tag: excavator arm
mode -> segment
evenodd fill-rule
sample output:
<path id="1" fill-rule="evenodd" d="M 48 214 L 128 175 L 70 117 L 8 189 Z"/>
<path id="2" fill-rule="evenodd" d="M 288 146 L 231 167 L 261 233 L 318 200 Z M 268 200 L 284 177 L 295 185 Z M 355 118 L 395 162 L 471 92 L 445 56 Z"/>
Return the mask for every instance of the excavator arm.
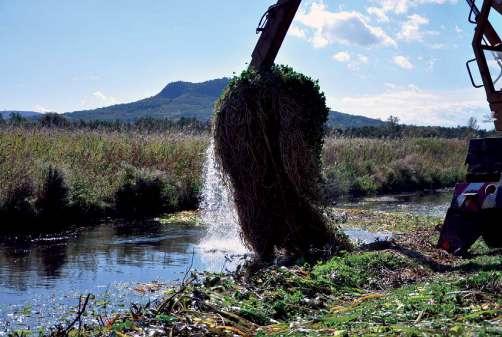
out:
<path id="1" fill-rule="evenodd" d="M 452 202 L 441 230 L 438 247 L 452 253 L 461 255 L 467 252 L 471 245 L 481 236 L 489 247 L 502 247 L 502 77 L 502 41 L 497 31 L 490 20 L 490 13 L 502 14 L 502 0 L 485 0 L 480 11 L 474 0 L 466 0 L 470 8 L 469 21 L 476 25 L 472 46 L 476 57 L 466 63 L 469 75 L 474 86 L 478 88 L 484 87 L 489 104 L 494 118 L 495 128 L 498 133 L 497 137 L 480 138 L 471 140 L 466 161 L 468 171 L 465 183 L 460 183 L 456 185 Z M 477 63 L 483 84 L 475 84 L 470 67 L 473 62 Z"/>
<path id="2" fill-rule="evenodd" d="M 476 87 L 484 87 L 488 101 L 493 114 L 496 131 L 502 132 L 502 82 L 498 83 L 502 77 L 502 40 L 490 21 L 490 13 L 494 10 L 502 15 L 502 1 L 498 0 L 485 0 L 480 11 L 474 0 L 466 0 L 471 9 L 469 17 L 469 21 L 476 25 L 472 46 L 475 54 L 475 59 L 471 60 L 467 64 L 472 83 Z M 473 78 L 469 65 L 476 60 L 483 84 L 479 85 L 475 84 Z M 499 67 L 499 73 L 493 76 L 490 70 L 490 65 Z M 490 64 L 486 56 L 490 57 L 493 64 Z"/>
<path id="3" fill-rule="evenodd" d="M 457 184 L 452 203 L 445 220 L 438 243 L 439 247 L 455 254 L 463 254 L 482 235 L 488 245 L 501 248 L 502 190 L 502 183 L 499 176 L 502 171 L 502 138 L 473 139 L 470 145 L 468 158 L 469 172 L 466 183 Z M 502 42 L 497 32 L 489 20 L 489 12 L 493 9 L 502 14 L 502 0 L 485 0 L 481 11 L 477 7 L 474 0 L 467 0 L 471 10 L 468 20 L 477 26 L 473 42 L 473 46 L 476 58 L 467 63 L 471 79 L 474 85 L 478 87 L 484 86 L 490 106 L 493 112 L 497 131 L 502 131 L 502 86 L 498 90 L 495 85 L 502 77 Z M 279 0 L 276 4 L 269 7 L 261 19 L 256 32 L 261 34 L 252 55 L 252 60 L 248 68 L 258 71 L 266 71 L 272 67 L 290 26 L 301 3 L 301 0 Z M 481 86 L 475 85 L 469 66 L 473 61 L 477 62 L 483 82 Z M 489 64 L 486 57 L 487 54 L 493 57 L 495 62 L 500 66 L 501 75 L 494 78 L 490 72 Z"/>
<path id="4" fill-rule="evenodd" d="M 250 64 L 250 68 L 259 71 L 270 69 L 274 63 L 276 57 L 286 36 L 292 22 L 301 3 L 301 0 L 279 0 L 276 4 L 271 6 L 262 17 L 256 31 L 257 33 L 261 33 L 260 37 L 252 54 L 252 60 Z"/>

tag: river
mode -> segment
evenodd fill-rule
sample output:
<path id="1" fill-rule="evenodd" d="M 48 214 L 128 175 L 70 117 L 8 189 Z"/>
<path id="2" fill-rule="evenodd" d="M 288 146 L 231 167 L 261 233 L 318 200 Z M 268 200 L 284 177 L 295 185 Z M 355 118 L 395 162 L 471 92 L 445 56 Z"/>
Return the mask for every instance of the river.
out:
<path id="1" fill-rule="evenodd" d="M 241 260 L 246 252 L 236 236 L 222 243 L 208 235 L 206 226 L 196 226 L 185 223 L 173 223 L 165 224 L 153 221 L 146 224 L 132 226 L 128 225 L 104 223 L 96 226 L 79 228 L 66 233 L 30 239 L 13 238 L 0 240 L 0 336 L 5 335 L 12 329 L 27 329 L 36 330 L 43 327 L 48 327 L 72 317 L 81 295 L 91 293 L 96 295 L 95 310 L 106 316 L 111 310 L 126 310 L 131 302 L 142 303 L 160 297 L 169 286 L 182 279 L 189 266 L 198 271 L 215 271 L 232 270 Z M 446 193 L 424 196 L 398 196 L 364 199 L 353 202 L 341 202 L 338 207 L 354 207 L 387 211 L 400 211 L 423 215 L 440 216 L 445 214 L 451 195 Z"/>

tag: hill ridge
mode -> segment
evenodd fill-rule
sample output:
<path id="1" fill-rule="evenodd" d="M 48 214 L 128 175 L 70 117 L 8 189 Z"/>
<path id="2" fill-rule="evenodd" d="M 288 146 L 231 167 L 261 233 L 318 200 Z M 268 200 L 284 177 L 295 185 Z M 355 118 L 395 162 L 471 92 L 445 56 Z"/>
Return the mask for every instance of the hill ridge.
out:
<path id="1" fill-rule="evenodd" d="M 211 118 L 214 104 L 230 81 L 230 78 L 225 77 L 197 83 L 185 81 L 177 81 L 169 83 L 160 91 L 156 95 L 128 103 L 122 103 L 95 109 L 82 110 L 64 113 L 65 117 L 71 120 L 110 120 L 133 121 L 145 117 L 175 120 L 182 118 L 193 118 L 205 122 Z M 342 128 L 373 126 L 380 126 L 386 124 L 383 121 L 362 116 L 343 113 L 336 111 L 331 111 L 327 125 L 331 127 Z M 26 111 L 21 115 L 34 119 L 42 114 Z M 0 112 L 4 118 L 8 118 L 10 111 Z"/>

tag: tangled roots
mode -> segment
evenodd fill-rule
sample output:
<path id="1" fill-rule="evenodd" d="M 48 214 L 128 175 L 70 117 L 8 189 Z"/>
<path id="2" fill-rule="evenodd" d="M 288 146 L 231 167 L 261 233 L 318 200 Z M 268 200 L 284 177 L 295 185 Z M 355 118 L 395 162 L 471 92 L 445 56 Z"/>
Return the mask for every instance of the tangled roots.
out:
<path id="1" fill-rule="evenodd" d="M 277 249 L 292 255 L 305 255 L 313 249 L 330 247 L 347 248 L 346 239 L 329 228 L 318 207 L 321 158 L 324 126 L 329 110 L 317 83 L 287 67 L 275 66 L 271 71 L 258 73 L 251 71 L 246 71 L 231 83 L 216 106 L 214 122 L 215 149 L 217 159 L 231 182 L 244 242 L 262 258 L 267 259 L 272 257 Z"/>

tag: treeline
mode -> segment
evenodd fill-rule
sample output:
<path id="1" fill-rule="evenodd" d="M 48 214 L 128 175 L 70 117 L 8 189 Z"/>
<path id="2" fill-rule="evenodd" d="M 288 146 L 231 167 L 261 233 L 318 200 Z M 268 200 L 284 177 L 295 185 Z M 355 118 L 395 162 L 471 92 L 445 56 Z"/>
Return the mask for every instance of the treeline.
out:
<path id="1" fill-rule="evenodd" d="M 147 132 L 161 132 L 169 130 L 173 130 L 195 132 L 204 132 L 210 129 L 210 123 L 200 121 L 195 118 L 187 118 L 183 117 L 177 120 L 163 119 L 159 119 L 148 117 L 139 118 L 133 121 L 115 120 L 75 120 L 69 119 L 60 114 L 52 113 L 45 114 L 38 118 L 26 118 L 18 113 L 11 113 L 8 119 L 3 119 L 0 113 L 0 126 L 9 126 L 33 128 L 51 128 L 75 130 L 111 131 L 122 132 L 126 131 Z"/>
<path id="2" fill-rule="evenodd" d="M 53 113 L 45 114 L 39 118 L 26 118 L 17 113 L 12 113 L 8 119 L 3 119 L 0 114 L 0 126 L 22 126 L 36 128 L 53 128 L 75 130 L 81 129 L 103 131 L 115 131 L 119 132 L 130 131 L 152 133 L 173 130 L 201 133 L 209 132 L 211 125 L 210 121 L 203 122 L 194 118 L 187 118 L 183 117 L 177 120 L 163 119 L 148 117 L 139 118 L 133 121 L 121 120 L 73 120 L 66 118 L 62 115 Z M 475 119 L 471 119 L 466 126 L 449 127 L 431 126 L 416 126 L 399 124 L 398 118 L 392 117 L 382 126 L 369 126 L 345 128 L 327 127 L 326 132 L 327 136 L 350 138 L 392 139 L 401 138 L 435 138 L 458 139 L 493 136 L 495 131 L 487 131 L 479 128 Z"/>
<path id="3" fill-rule="evenodd" d="M 487 131 L 479 128 L 476 119 L 472 118 L 469 120 L 466 126 L 449 127 L 431 126 L 419 126 L 399 124 L 399 120 L 395 117 L 390 117 L 384 126 L 369 126 L 349 128 L 332 128 L 328 129 L 328 135 L 349 138 L 389 138 L 393 139 L 400 138 L 436 138 L 459 139 L 479 137 L 486 137 L 494 135 L 494 131 Z"/>

